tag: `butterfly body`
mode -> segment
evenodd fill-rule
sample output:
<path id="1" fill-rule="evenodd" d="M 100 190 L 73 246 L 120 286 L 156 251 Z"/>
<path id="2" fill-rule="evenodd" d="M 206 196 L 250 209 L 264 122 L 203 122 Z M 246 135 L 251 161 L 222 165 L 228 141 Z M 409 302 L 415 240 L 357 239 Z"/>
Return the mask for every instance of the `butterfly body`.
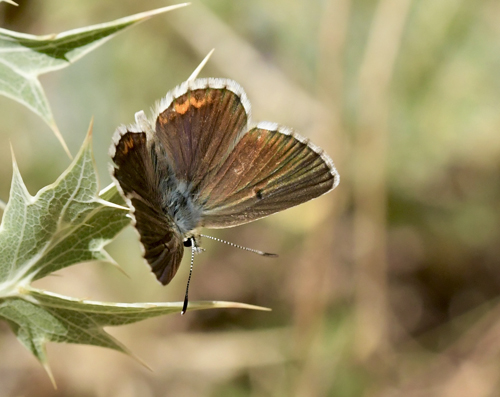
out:
<path id="1" fill-rule="evenodd" d="M 173 278 L 181 261 L 184 246 L 192 245 L 199 252 L 201 227 L 224 228 L 244 224 L 309 200 L 330 191 L 338 184 L 339 176 L 330 158 L 320 149 L 288 128 L 264 121 L 250 129 L 250 104 L 242 88 L 234 81 L 223 79 L 198 79 L 184 83 L 168 93 L 155 107 L 151 120 L 142 112 L 136 113 L 136 125 L 118 127 L 114 136 L 110 154 L 113 160 L 112 175 L 132 211 L 132 216 L 144 250 L 144 256 L 161 283 L 166 284 Z"/>

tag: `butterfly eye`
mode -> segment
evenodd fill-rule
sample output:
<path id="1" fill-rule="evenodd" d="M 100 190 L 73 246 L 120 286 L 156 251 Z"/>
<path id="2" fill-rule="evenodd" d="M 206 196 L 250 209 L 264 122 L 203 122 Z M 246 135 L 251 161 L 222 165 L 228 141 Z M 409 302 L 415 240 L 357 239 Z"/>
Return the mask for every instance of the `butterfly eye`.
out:
<path id="1" fill-rule="evenodd" d="M 192 240 L 193 239 L 189 238 L 183 241 L 184 248 L 185 247 L 190 247 L 194 244 L 192 244 Z"/>

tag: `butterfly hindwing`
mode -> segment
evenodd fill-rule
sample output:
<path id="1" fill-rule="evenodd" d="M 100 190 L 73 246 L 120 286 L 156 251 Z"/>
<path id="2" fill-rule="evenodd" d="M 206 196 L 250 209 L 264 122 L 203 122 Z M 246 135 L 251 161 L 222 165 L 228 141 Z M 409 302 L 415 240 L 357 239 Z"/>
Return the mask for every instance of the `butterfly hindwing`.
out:
<path id="1" fill-rule="evenodd" d="M 202 216 L 204 226 L 214 228 L 234 226 L 252 221 L 305 202 L 332 190 L 338 182 L 338 176 L 331 160 L 321 150 L 287 128 L 271 123 L 260 123 L 242 137 L 215 176 L 203 183 L 200 195 L 205 201 Z"/>
<path id="2" fill-rule="evenodd" d="M 158 158 L 154 146 L 147 143 L 146 133 L 128 131 L 123 128 L 117 136 L 116 148 L 112 158 L 115 165 L 112 172 L 131 208 L 136 228 L 139 233 L 141 242 L 144 249 L 144 256 L 159 281 L 165 285 L 173 278 L 180 264 L 183 254 L 183 239 L 171 217 L 167 212 L 162 210 L 162 198 L 164 193 L 159 190 L 161 179 L 168 176 L 167 163 Z"/>
<path id="3" fill-rule="evenodd" d="M 332 162 L 321 150 L 287 128 L 271 123 L 261 123 L 250 131 L 246 131 L 250 117 L 250 104 L 242 88 L 234 81 L 223 79 L 200 79 L 185 83 L 169 93 L 157 107 L 155 126 L 156 138 L 164 150 L 177 180 L 183 181 L 188 185 L 196 205 L 202 210 L 202 226 L 217 228 L 234 226 L 252 221 L 307 201 L 331 190 L 338 181 L 338 176 Z"/>
<path id="4" fill-rule="evenodd" d="M 184 248 L 182 238 L 178 231 L 175 230 L 175 225 L 171 222 L 165 221 L 162 215 L 157 213 L 152 207 L 145 205 L 143 201 L 132 199 L 132 204 L 135 209 L 134 213 L 136 222 L 135 226 L 140 234 L 140 239 L 144 249 L 144 256 L 158 280 L 165 285 L 169 283 L 175 275 L 182 260 Z"/>

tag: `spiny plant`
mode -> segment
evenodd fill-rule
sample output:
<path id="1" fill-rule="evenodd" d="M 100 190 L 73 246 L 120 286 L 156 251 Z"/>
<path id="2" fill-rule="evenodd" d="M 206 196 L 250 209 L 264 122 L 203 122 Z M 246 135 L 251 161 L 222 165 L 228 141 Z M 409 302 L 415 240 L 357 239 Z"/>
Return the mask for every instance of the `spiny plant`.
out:
<path id="1" fill-rule="evenodd" d="M 13 154 L 13 174 L 9 200 L 4 209 L 0 230 L 0 318 L 7 322 L 19 340 L 41 363 L 54 383 L 44 347 L 49 342 L 85 344 L 106 347 L 130 354 L 128 349 L 105 331 L 103 327 L 129 324 L 159 315 L 182 312 L 182 302 L 152 303 L 111 303 L 72 298 L 32 287 L 31 283 L 54 272 L 75 264 L 92 261 L 114 262 L 103 248 L 124 228 L 130 223 L 129 212 L 113 184 L 99 193 L 98 179 L 93 159 L 91 142 L 92 125 L 79 152 L 69 166 L 54 183 L 43 188 L 35 196 L 31 196 L 21 177 Z M 159 14 L 188 5 L 180 4 L 142 13 L 100 24 L 50 35 L 37 36 L 0 29 L 0 93 L 22 103 L 36 113 L 50 126 L 69 155 L 69 151 L 56 125 L 48 102 L 38 78 L 41 74 L 67 67 L 126 28 Z M 189 310 L 220 308 L 241 308 L 264 309 L 254 306 L 238 303 L 209 301 L 205 302 L 190 302 Z"/>

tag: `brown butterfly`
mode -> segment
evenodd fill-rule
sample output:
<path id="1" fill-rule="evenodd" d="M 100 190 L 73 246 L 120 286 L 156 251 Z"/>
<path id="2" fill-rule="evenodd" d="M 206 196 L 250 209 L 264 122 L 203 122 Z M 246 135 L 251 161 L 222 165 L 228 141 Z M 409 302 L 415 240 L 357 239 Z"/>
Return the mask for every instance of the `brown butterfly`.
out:
<path id="1" fill-rule="evenodd" d="M 147 118 L 142 110 L 136 114 L 136 124 L 119 127 L 115 132 L 110 152 L 113 161 L 112 174 L 129 206 L 144 250 L 144 256 L 159 281 L 165 285 L 172 280 L 181 262 L 185 245 L 193 247 L 192 253 L 200 251 L 201 228 L 226 228 L 250 222 L 315 198 L 335 188 L 339 182 L 339 176 L 332 161 L 322 150 L 288 128 L 274 123 L 262 122 L 250 128 L 250 104 L 241 86 L 232 80 L 209 78 L 185 82 L 168 93 L 156 106 L 151 118 Z M 187 290 L 184 311 L 187 305 Z"/>

